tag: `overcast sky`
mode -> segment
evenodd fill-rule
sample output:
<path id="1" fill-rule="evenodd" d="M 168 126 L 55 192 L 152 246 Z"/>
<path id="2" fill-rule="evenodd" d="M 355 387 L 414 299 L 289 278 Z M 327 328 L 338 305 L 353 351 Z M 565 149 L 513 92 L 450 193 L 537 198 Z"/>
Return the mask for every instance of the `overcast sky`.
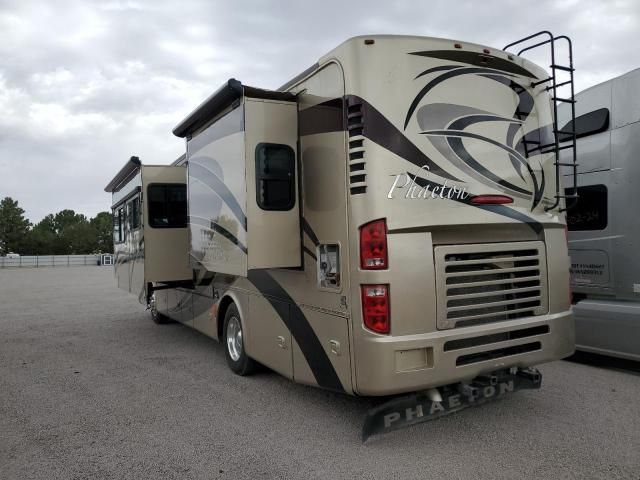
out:
<path id="1" fill-rule="evenodd" d="M 34 224 L 47 214 L 67 208 L 92 216 L 110 207 L 110 196 L 102 189 L 131 155 L 138 155 L 144 163 L 168 164 L 184 152 L 184 141 L 173 136 L 170 130 L 192 109 L 231 76 L 258 88 L 277 88 L 348 37 L 363 34 L 384 33 L 438 36 L 480 43 L 499 48 L 514 40 L 543 29 L 569 35 L 574 42 L 577 87 L 582 89 L 640 66 L 637 50 L 640 38 L 640 1 L 543 1 L 359 1 L 216 1 L 212 0 L 148 1 L 0 0 L 0 199 L 8 195 L 18 200 Z"/>

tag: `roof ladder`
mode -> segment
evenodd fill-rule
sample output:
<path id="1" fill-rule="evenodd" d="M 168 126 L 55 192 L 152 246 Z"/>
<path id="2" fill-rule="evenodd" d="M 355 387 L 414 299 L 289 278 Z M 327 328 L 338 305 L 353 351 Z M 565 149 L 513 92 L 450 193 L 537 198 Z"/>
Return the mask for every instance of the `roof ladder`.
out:
<path id="1" fill-rule="evenodd" d="M 549 78 L 530 83 L 532 88 L 544 84 L 548 84 L 546 90 L 550 92 L 553 103 L 553 123 L 554 143 L 541 145 L 540 142 L 533 148 L 542 154 L 555 153 L 556 187 L 554 204 L 544 209 L 548 212 L 560 206 L 561 199 L 565 199 L 565 208 L 560 208 L 560 212 L 565 211 L 577 204 L 577 160 L 575 122 L 575 103 L 574 74 L 572 44 L 570 38 L 564 35 L 554 36 L 550 31 L 542 31 L 509 44 L 503 48 L 504 52 L 517 45 L 521 48 L 517 53 L 518 57 L 524 52 L 548 45 L 550 49 L 550 64 L 551 74 Z M 558 105 L 561 103 L 571 104 L 571 120 L 569 124 L 573 126 L 571 131 L 558 129 Z M 573 186 L 568 193 L 561 189 L 561 167 L 572 167 Z M 568 65 L 563 65 L 556 62 L 556 46 L 558 42 L 566 43 L 568 51 Z M 571 149 L 572 157 L 572 162 L 560 162 L 560 150 Z M 558 89 L 567 85 L 570 89 L 570 98 L 558 96 Z M 568 73 L 569 80 L 558 82 L 558 72 Z M 525 154 L 528 158 L 529 152 L 528 145 L 536 142 L 524 139 Z"/>

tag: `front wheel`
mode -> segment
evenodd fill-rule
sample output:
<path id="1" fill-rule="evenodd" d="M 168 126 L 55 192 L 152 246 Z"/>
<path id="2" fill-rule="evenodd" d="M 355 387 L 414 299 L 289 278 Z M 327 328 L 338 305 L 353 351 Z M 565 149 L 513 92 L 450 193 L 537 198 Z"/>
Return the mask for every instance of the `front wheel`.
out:
<path id="1" fill-rule="evenodd" d="M 239 313 L 236 306 L 232 304 L 227 309 L 224 320 L 223 339 L 225 347 L 225 356 L 230 369 L 235 373 L 242 376 L 251 374 L 256 369 L 256 365 L 255 361 L 248 357 L 244 349 L 243 336 L 243 331 Z"/>

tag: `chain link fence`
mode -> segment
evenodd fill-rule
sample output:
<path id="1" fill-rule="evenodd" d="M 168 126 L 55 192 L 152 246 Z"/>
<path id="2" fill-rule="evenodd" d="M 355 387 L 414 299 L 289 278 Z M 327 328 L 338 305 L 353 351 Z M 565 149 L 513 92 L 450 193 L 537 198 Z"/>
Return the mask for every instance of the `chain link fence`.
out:
<path id="1" fill-rule="evenodd" d="M 92 266 L 103 266 L 113 265 L 113 255 L 109 254 L 94 254 L 92 255 L 52 255 L 30 256 L 8 257 L 0 257 L 0 268 L 30 268 L 53 267 Z"/>

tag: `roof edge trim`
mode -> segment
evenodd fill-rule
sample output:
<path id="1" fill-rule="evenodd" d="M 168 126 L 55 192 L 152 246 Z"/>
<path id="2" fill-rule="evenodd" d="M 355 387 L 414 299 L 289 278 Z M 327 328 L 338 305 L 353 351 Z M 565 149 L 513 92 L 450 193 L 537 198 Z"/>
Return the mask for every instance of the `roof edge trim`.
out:
<path id="1" fill-rule="evenodd" d="M 295 101 L 295 96 L 288 92 L 282 92 L 257 88 L 244 85 L 238 80 L 231 78 L 217 90 L 200 104 L 197 108 L 184 118 L 173 130 L 173 134 L 179 137 L 184 138 L 196 131 L 239 99 L 244 96 L 246 97 L 286 101 Z"/>

